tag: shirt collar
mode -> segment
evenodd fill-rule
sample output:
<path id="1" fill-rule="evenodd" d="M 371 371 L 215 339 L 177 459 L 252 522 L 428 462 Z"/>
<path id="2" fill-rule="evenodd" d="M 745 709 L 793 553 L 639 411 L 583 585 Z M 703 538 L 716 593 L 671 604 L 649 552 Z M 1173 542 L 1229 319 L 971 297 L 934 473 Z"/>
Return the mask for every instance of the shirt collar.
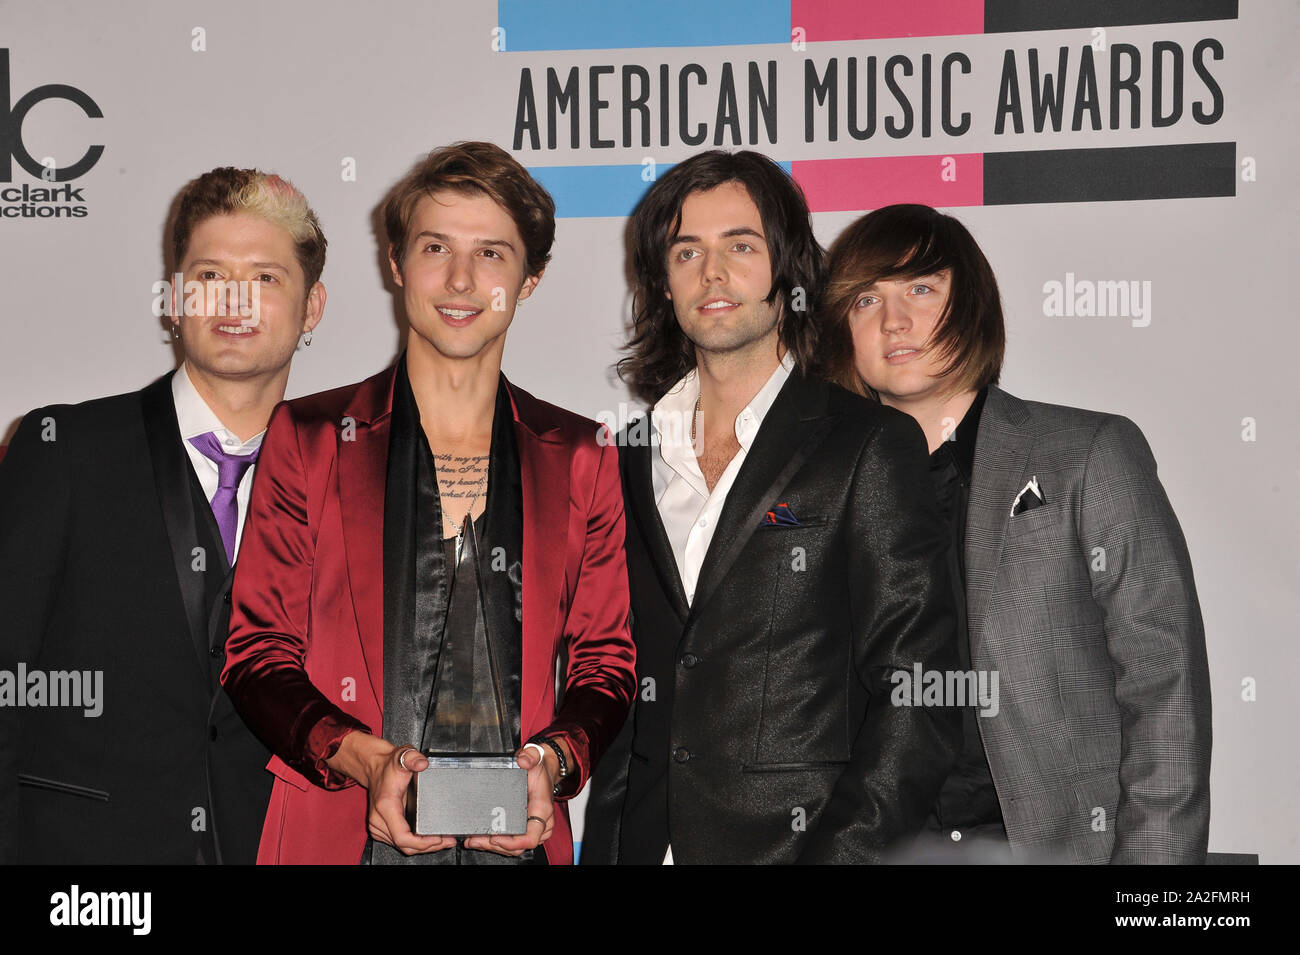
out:
<path id="1" fill-rule="evenodd" d="M 208 432 L 214 432 L 226 452 L 240 454 L 247 454 L 260 447 L 265 434 L 265 430 L 243 442 L 232 432 L 227 429 L 197 391 L 187 372 L 187 363 L 182 363 L 172 378 L 172 391 L 181 438 L 185 441 Z"/>
<path id="2" fill-rule="evenodd" d="M 663 457 L 670 462 L 688 448 L 696 403 L 701 393 L 697 370 L 692 369 L 658 401 L 651 411 L 651 425 L 659 440 Z M 735 426 L 737 440 L 747 453 L 763 421 L 794 367 L 793 354 L 787 350 L 770 377 L 737 416 Z"/>
<path id="3" fill-rule="evenodd" d="M 954 463 L 965 480 L 969 484 L 973 469 L 977 438 L 982 411 L 987 395 L 987 387 L 980 389 L 966 413 L 954 432 L 951 439 L 943 442 L 930 456 L 930 466 L 932 470 L 943 467 L 949 459 Z"/>
<path id="4" fill-rule="evenodd" d="M 737 418 L 736 431 L 738 441 L 747 452 L 772 405 L 787 380 L 794 365 L 793 354 L 787 349 L 777 367 L 764 385 L 756 394 Z"/>

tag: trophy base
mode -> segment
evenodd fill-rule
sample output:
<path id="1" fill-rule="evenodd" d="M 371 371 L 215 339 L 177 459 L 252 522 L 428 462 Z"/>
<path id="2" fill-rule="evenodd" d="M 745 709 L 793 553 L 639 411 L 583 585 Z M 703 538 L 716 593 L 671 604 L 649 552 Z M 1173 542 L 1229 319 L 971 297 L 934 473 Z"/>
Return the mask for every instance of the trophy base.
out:
<path id="1" fill-rule="evenodd" d="M 520 767 L 512 755 L 478 756 L 453 756 L 426 754 L 430 764 L 425 770 L 415 775 L 413 809 L 408 809 L 412 830 L 418 835 L 521 835 L 527 830 L 527 771 Z"/>

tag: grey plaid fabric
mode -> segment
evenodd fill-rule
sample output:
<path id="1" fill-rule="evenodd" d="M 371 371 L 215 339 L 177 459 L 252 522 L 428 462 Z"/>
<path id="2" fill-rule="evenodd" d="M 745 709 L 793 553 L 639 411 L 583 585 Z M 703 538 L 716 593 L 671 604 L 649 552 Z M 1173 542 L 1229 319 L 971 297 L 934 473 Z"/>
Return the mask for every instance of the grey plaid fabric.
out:
<path id="1" fill-rule="evenodd" d="M 1020 400 L 991 386 L 980 424 L 966 530 L 967 595 L 973 668 L 999 671 L 999 710 L 978 720 L 1014 854 L 1024 859 L 1081 863 L 1203 863 L 1208 841 L 1211 701 L 1204 633 L 1186 542 L 1157 474 L 1155 460 L 1139 428 L 1124 417 Z M 1036 475 L 1046 504 L 1012 518 L 1015 495 Z"/>

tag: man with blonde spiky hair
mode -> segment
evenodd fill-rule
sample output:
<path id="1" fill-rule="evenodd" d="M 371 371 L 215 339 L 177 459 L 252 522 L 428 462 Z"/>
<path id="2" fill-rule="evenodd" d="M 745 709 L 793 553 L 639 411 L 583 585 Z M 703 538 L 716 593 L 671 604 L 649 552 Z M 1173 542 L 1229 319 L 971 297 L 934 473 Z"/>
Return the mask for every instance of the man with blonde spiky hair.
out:
<path id="1" fill-rule="evenodd" d="M 0 821 L 0 863 L 252 863 L 271 786 L 267 749 L 243 722 L 218 684 L 228 627 L 231 582 L 257 456 L 272 410 L 284 395 L 292 356 L 323 317 L 325 237 L 303 194 L 284 179 L 256 170 L 219 167 L 186 185 L 171 229 L 174 279 L 163 301 L 181 366 L 137 393 L 37 409 L 24 418 L 0 467 Z"/>

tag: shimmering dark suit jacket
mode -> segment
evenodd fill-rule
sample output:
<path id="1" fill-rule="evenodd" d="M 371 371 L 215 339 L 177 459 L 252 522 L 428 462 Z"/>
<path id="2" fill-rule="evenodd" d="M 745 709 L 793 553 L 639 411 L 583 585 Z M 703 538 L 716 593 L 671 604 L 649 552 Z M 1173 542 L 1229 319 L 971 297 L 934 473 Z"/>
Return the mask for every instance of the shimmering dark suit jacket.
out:
<path id="1" fill-rule="evenodd" d="M 227 663 L 221 679 L 240 711 L 273 749 L 269 770 L 276 776 L 257 862 L 357 864 L 366 840 L 366 791 L 325 764 L 351 728 L 382 729 L 384 677 L 384 500 L 395 365 L 363 382 L 281 404 L 272 416 L 255 479 L 235 580 Z M 634 650 L 629 634 L 623 508 L 613 445 L 599 445 L 597 424 L 537 399 L 506 382 L 513 407 L 523 493 L 523 626 L 521 723 L 523 739 L 543 732 L 566 739 L 575 758 L 564 799 L 581 787 L 625 718 L 632 689 Z M 566 809 L 561 803 L 546 854 L 551 865 L 573 861 Z M 557 660 L 563 660 L 563 696 L 556 700 Z"/>
<path id="2" fill-rule="evenodd" d="M 652 490 L 651 449 L 643 440 L 620 449 L 628 514 L 628 559 L 639 687 L 632 715 L 593 783 L 581 861 L 659 864 L 671 839 L 674 860 L 683 863 L 863 862 L 880 860 L 888 847 L 921 827 L 961 742 L 959 714 L 948 709 L 892 706 L 890 676 L 896 669 L 956 667 L 954 621 L 945 558 L 948 538 L 931 495 L 924 437 L 912 418 L 802 375 L 794 370 L 771 407 L 727 497 L 689 609 Z M 799 521 L 798 526 L 760 526 L 766 511 L 785 503 Z"/>

